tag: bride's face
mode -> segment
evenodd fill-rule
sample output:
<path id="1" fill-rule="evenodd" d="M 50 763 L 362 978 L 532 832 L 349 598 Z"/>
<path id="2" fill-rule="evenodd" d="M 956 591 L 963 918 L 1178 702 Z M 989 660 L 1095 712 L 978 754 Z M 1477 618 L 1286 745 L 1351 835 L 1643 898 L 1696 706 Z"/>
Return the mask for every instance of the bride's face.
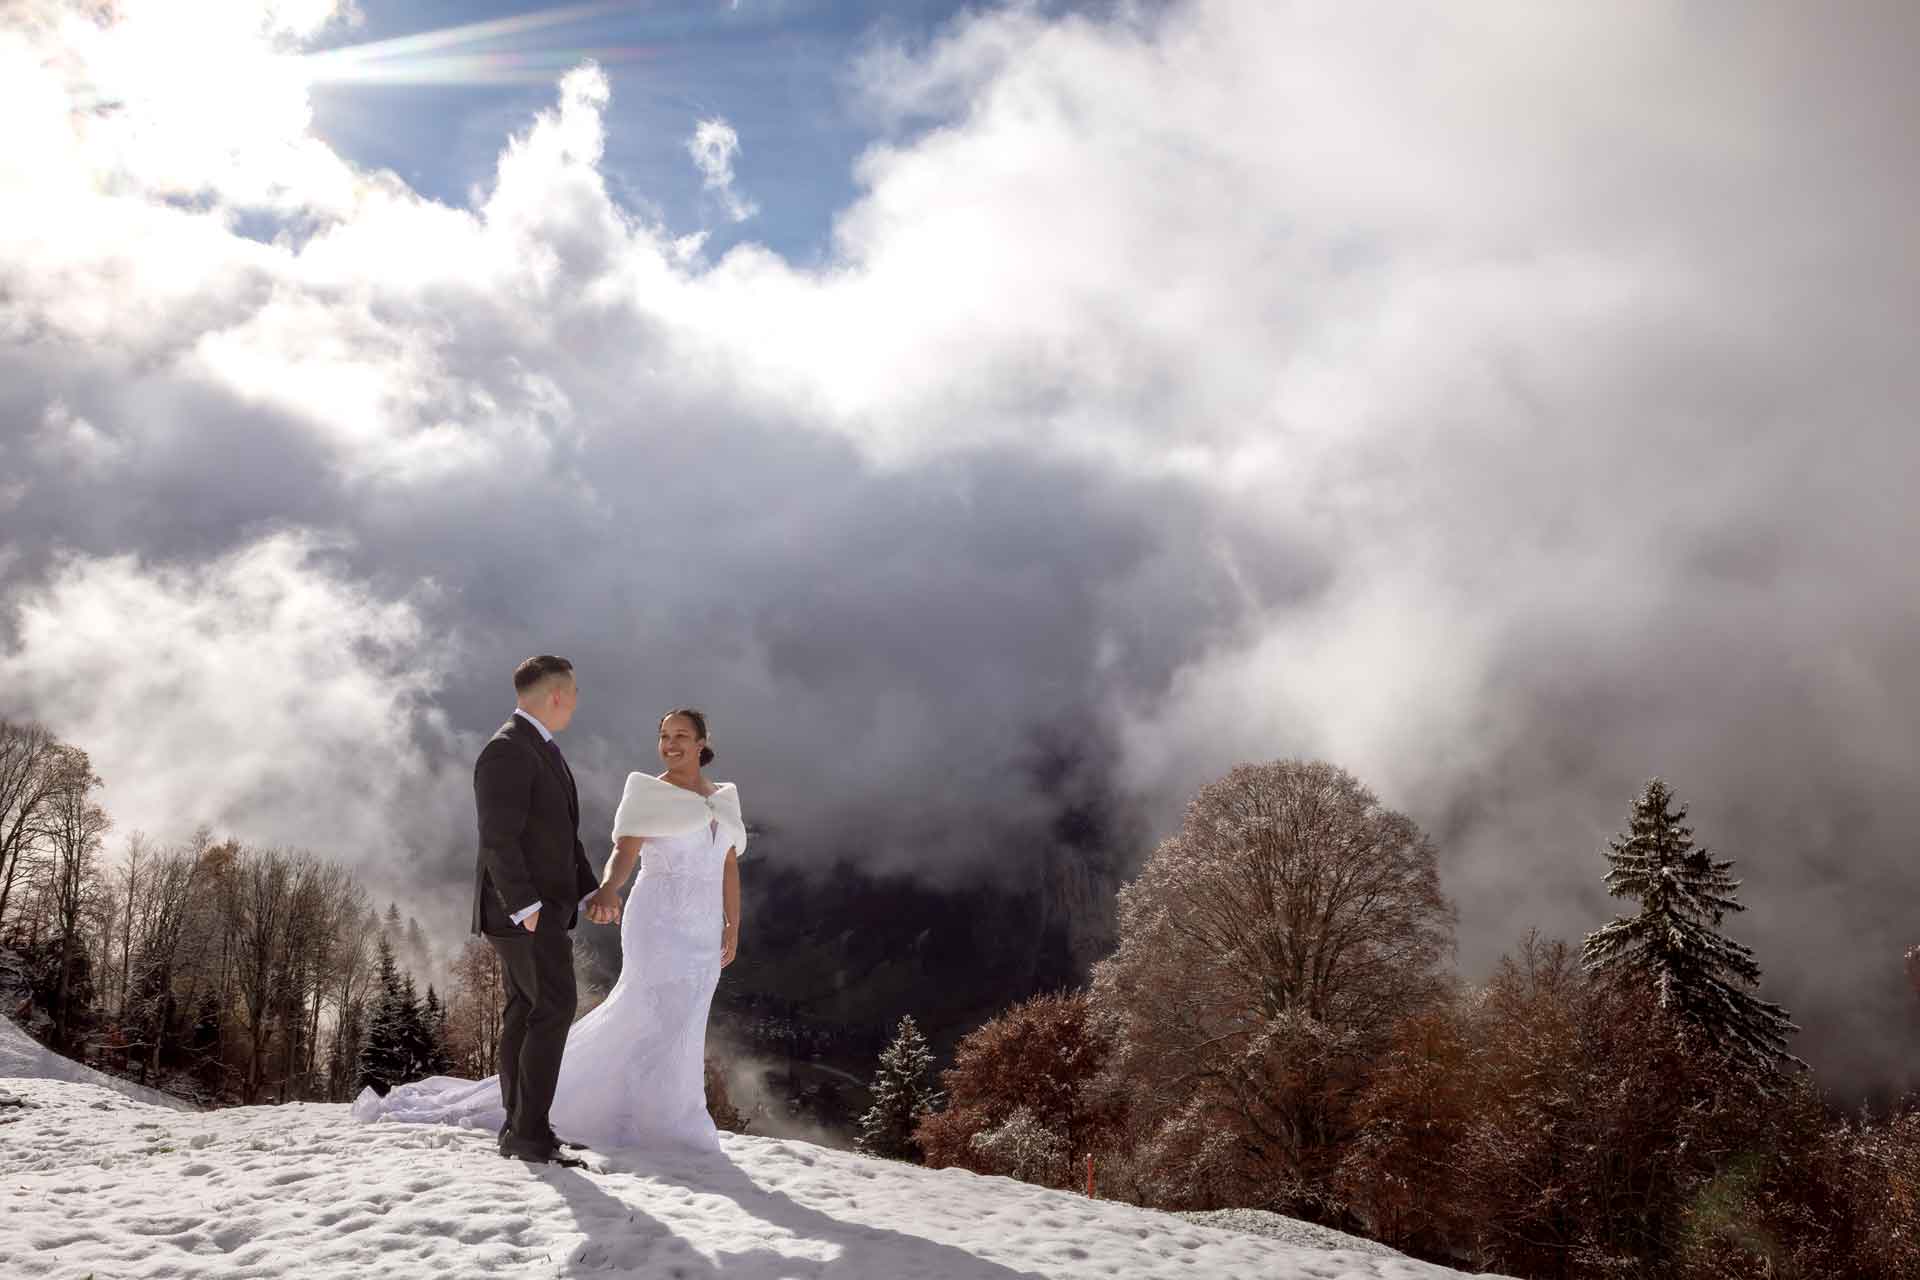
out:
<path id="1" fill-rule="evenodd" d="M 697 766 L 704 740 L 698 737 L 692 724 L 686 717 L 672 716 L 663 722 L 660 729 L 658 746 L 660 757 L 670 769 Z"/>

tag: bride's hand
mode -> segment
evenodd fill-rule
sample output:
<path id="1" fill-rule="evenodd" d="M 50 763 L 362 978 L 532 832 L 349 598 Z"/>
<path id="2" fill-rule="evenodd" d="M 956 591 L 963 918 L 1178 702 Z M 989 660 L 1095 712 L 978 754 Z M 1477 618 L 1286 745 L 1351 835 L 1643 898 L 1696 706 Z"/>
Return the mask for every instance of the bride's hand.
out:
<path id="1" fill-rule="evenodd" d="M 598 924 L 611 924 L 619 921 L 621 913 L 621 907 L 617 893 L 609 892 L 607 888 L 602 888 L 592 895 L 587 904 L 586 914 L 589 921 Z"/>
<path id="2" fill-rule="evenodd" d="M 736 957 L 738 944 L 738 926 L 730 923 L 723 926 L 722 945 L 722 968 L 729 966 Z"/>

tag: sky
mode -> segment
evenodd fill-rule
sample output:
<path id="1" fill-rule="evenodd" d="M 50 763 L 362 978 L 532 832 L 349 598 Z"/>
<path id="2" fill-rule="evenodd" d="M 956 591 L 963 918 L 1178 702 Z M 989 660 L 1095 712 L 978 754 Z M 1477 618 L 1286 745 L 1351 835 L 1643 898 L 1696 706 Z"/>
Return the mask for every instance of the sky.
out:
<path id="1" fill-rule="evenodd" d="M 551 102 L 558 74 L 588 57 L 601 66 L 611 90 L 606 147 L 600 167 L 618 201 L 686 233 L 707 232 L 710 253 L 747 241 L 765 246 L 793 262 L 819 264 L 829 252 L 832 216 L 856 195 L 852 164 L 867 145 L 901 127 L 864 104 L 849 67 L 876 46 L 921 47 L 967 6 L 952 0 L 775 0 L 731 5 L 724 0 L 659 0 L 538 6 L 520 0 L 361 5 L 359 23 L 333 25 L 314 47 L 349 50 L 451 30 L 462 36 L 427 49 L 384 52 L 370 60 L 379 73 L 318 86 L 313 97 L 315 130 L 358 167 L 389 167 L 421 195 L 458 203 L 491 178 L 502 139 Z M 712 119 L 752 141 L 732 156 L 741 202 L 731 207 L 704 184 L 686 149 L 695 122 Z M 1057 2 L 1036 10 L 1062 16 L 1077 7 Z M 550 20 L 516 29 L 512 24 L 529 16 Z M 749 206 L 755 215 L 737 220 L 731 214 Z"/>
<path id="2" fill-rule="evenodd" d="M 1530 927 L 1574 939 L 1610 917 L 1601 851 L 1650 775 L 1674 785 L 1705 844 L 1735 860 L 1750 911 L 1729 922 L 1805 1029 L 1799 1049 L 1842 1091 L 1910 1084 L 1919 1022 L 1899 958 L 1914 941 L 1920 756 L 1919 468 L 1920 243 L 1914 230 L 1920 10 L 1901 2 L 1577 6 L 1236 3 L 1042 5 L 576 4 L 474 34 L 446 27 L 527 15 L 518 6 L 23 0 L 0 27 L 0 208 L 0 713 L 35 716 L 93 753 L 117 827 L 174 839 L 197 824 L 317 850 L 461 918 L 470 868 L 470 758 L 507 709 L 514 662 L 550 650 L 579 664 L 584 704 L 567 742 L 592 828 L 649 753 L 658 712 L 689 702 L 710 713 L 719 763 L 780 856 L 941 878 L 1008 870 L 1044 842 L 1063 784 L 1117 797 L 1150 836 L 1172 830 L 1192 789 L 1240 761 L 1315 756 L 1343 766 L 1433 835 L 1460 918 L 1458 965 L 1474 979 Z"/>

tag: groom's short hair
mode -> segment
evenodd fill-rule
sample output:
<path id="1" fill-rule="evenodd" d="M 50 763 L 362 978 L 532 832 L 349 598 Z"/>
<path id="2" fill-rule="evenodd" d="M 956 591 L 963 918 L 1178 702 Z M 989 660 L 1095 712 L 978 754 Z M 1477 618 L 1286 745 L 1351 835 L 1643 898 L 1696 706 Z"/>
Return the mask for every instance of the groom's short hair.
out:
<path id="1" fill-rule="evenodd" d="M 574 665 L 567 659 L 552 655 L 539 655 L 525 660 L 514 671 L 513 682 L 517 693 L 524 694 L 551 677 L 565 675 L 571 677 Z"/>

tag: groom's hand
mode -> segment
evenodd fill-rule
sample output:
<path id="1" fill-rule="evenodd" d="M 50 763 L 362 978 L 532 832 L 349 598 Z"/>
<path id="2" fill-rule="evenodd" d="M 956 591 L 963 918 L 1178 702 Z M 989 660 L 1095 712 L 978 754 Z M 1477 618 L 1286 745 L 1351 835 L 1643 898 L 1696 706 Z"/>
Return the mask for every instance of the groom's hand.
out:
<path id="1" fill-rule="evenodd" d="M 540 910 L 536 909 L 529 915 L 522 920 L 522 927 L 530 933 L 535 932 L 537 928 L 538 921 L 540 916 Z"/>

